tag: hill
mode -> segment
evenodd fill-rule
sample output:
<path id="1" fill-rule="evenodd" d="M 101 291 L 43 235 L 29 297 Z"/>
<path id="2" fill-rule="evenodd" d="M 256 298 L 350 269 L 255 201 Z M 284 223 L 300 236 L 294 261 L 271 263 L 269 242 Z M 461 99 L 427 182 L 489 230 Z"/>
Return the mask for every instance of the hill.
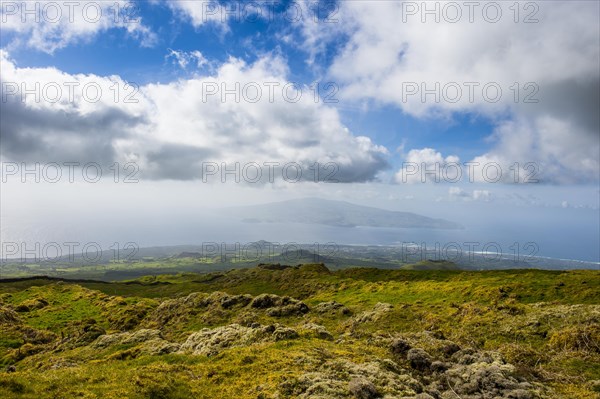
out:
<path id="1" fill-rule="evenodd" d="M 471 272 L 451 270 L 422 271 L 357 268 L 332 271 L 320 263 L 292 266 L 263 264 L 258 267 L 203 274 L 188 273 L 152 276 L 121 282 L 71 281 L 46 278 L 0 280 L 0 397 L 9 398 L 97 397 L 102 398 L 420 398 L 597 398 L 600 391 L 600 274 L 594 271 L 571 271 L 567 272 L 524 270 Z M 426 263 L 413 268 L 428 268 Z"/>

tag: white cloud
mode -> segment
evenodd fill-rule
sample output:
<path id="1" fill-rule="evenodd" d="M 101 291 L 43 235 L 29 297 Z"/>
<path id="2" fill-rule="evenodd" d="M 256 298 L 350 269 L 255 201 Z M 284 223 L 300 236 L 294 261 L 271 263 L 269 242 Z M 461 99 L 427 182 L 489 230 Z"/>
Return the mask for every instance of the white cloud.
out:
<path id="1" fill-rule="evenodd" d="M 419 183 L 436 182 L 452 180 L 462 175 L 462 165 L 459 164 L 460 160 L 457 156 L 451 155 L 444 158 L 441 153 L 431 148 L 411 149 L 406 156 L 401 169 L 395 174 L 395 183 Z M 451 168 L 449 164 L 453 164 Z M 456 168 L 460 167 L 460 171 Z"/>
<path id="2" fill-rule="evenodd" d="M 165 59 L 172 59 L 179 67 L 186 70 L 189 64 L 194 64 L 196 68 L 201 68 L 204 66 L 209 64 L 208 60 L 204 56 L 200 51 L 196 50 L 188 52 L 168 49 L 168 53 Z"/>
<path id="3" fill-rule="evenodd" d="M 78 42 L 90 40 L 100 33 L 113 28 L 125 29 L 130 35 L 138 40 L 143 47 L 151 47 L 157 42 L 157 35 L 144 25 L 137 13 L 135 3 L 128 0 L 102 1 L 85 0 L 76 2 L 43 0 L 32 2 L 2 2 L 0 9 L 0 17 L 1 21 L 0 30 L 3 34 L 15 34 L 14 40 L 7 44 L 9 49 L 22 45 L 51 54 L 57 50 Z"/>
<path id="4" fill-rule="evenodd" d="M 469 195 L 459 187 L 450 187 L 448 191 L 448 194 L 450 198 L 454 198 L 461 197 L 459 198 L 469 197 Z"/>
<path id="5" fill-rule="evenodd" d="M 451 200 L 456 200 L 460 199 L 466 201 L 477 201 L 490 202 L 492 199 L 492 193 L 488 190 L 473 190 L 472 192 L 466 191 L 459 187 L 454 186 L 448 189 L 448 198 Z"/>
<path id="6" fill-rule="evenodd" d="M 3 87 L 19 88 L 24 82 L 31 89 L 38 81 L 42 88 L 52 81 L 65 88 L 65 82 L 77 82 L 81 88 L 87 83 L 98 84 L 104 96 L 96 103 L 86 102 L 78 88 L 73 102 L 66 95 L 55 104 L 43 100 L 38 102 L 30 95 L 22 103 L 20 93 L 10 94 L 6 91 L 6 118 L 2 119 L 3 144 L 2 148 L 4 159 L 31 162 L 74 161 L 119 162 L 136 161 L 140 167 L 141 176 L 158 179 L 196 179 L 202 176 L 202 162 L 227 162 L 230 167 L 236 162 L 245 165 L 252 162 L 300 163 L 305 174 L 316 161 L 322 165 L 333 161 L 339 168 L 332 177 L 342 182 L 373 180 L 387 164 L 387 149 L 372 143 L 368 137 L 353 136 L 341 122 L 336 110 L 314 100 L 308 88 L 300 89 L 301 96 L 296 103 L 286 99 L 286 94 L 293 98 L 294 90 L 284 89 L 289 83 L 286 77 L 288 67 L 280 57 L 265 57 L 250 65 L 234 57 L 221 66 L 214 75 L 184 79 L 167 84 L 150 84 L 141 87 L 134 98 L 138 103 L 125 103 L 125 83 L 118 76 L 104 77 L 92 75 L 70 75 L 53 68 L 20 68 L 2 51 L 0 80 Z M 121 85 L 120 97 L 116 103 L 111 88 L 115 81 Z M 236 91 L 238 98 L 230 93 L 222 100 L 224 89 Z M 220 92 L 212 95 L 207 94 L 215 89 Z"/>
<path id="7" fill-rule="evenodd" d="M 583 1 L 537 2 L 536 23 L 523 23 L 523 19 L 533 11 L 526 1 L 518 3 L 520 11 L 518 24 L 514 20 L 513 3 L 493 3 L 502 5 L 502 17 L 498 23 L 487 22 L 483 17 L 483 9 L 487 3 L 481 3 L 474 11 L 474 22 L 469 22 L 469 10 L 462 5 L 462 19 L 456 23 L 448 22 L 452 14 L 436 23 L 430 14 L 423 24 L 421 11 L 414 15 L 407 11 L 409 6 L 445 9 L 450 4 L 464 4 L 442 1 L 433 3 L 392 1 L 388 2 L 349 1 L 340 3 L 339 24 L 307 24 L 303 29 L 309 53 L 324 51 L 326 43 L 333 43 L 345 34 L 350 38 L 333 60 L 328 74 L 341 86 L 339 98 L 347 102 L 371 101 L 380 104 L 394 104 L 408 114 L 421 118 L 450 118 L 456 113 L 468 112 L 485 115 L 498 125 L 492 135 L 494 146 L 481 157 L 503 161 L 503 167 L 518 163 L 536 162 L 540 167 L 540 181 L 564 183 L 597 181 L 600 173 L 599 98 L 600 67 L 598 63 L 600 52 L 599 2 Z M 485 98 L 481 89 L 488 83 L 497 84 L 503 91 L 497 103 Z M 439 84 L 440 101 L 436 102 L 433 93 L 422 97 L 423 87 L 433 89 Z M 537 103 L 524 103 L 525 97 L 537 89 Z M 469 82 L 479 83 L 472 98 L 469 94 Z M 457 98 L 453 89 L 461 87 L 462 95 Z M 516 81 L 520 94 L 515 102 Z M 416 90 L 418 94 L 410 95 L 410 90 Z M 493 97 L 493 88 L 488 94 Z"/>
<path id="8" fill-rule="evenodd" d="M 228 12 L 226 6 L 222 5 L 216 0 L 202 0 L 198 1 L 190 0 L 169 0 L 164 2 L 172 10 L 181 17 L 190 21 L 193 26 L 198 27 L 208 23 L 219 24 L 224 30 L 228 30 L 227 20 L 235 14 L 233 14 Z"/>
<path id="9" fill-rule="evenodd" d="M 500 123 L 493 134 L 495 145 L 490 151 L 471 160 L 482 165 L 493 163 L 500 164 L 504 172 L 503 181 L 523 183 L 537 182 L 541 183 L 550 182 L 567 184 L 597 181 L 599 176 L 600 151 L 599 132 L 593 128 L 587 129 L 572 117 L 546 114 L 530 118 L 524 117 Z M 478 181 L 484 181 L 480 166 L 474 175 Z"/>

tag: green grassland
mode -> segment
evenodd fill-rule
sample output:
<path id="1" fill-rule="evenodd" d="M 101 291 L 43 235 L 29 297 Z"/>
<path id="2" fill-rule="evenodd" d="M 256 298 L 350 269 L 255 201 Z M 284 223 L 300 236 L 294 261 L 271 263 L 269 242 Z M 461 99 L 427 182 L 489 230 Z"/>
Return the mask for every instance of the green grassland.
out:
<path id="1" fill-rule="evenodd" d="M 469 271 L 451 270 L 453 265 L 421 263 L 398 269 L 354 268 L 332 271 L 320 263 L 291 267 L 271 265 L 207 273 L 156 274 L 125 281 L 111 282 L 41 278 L 0 281 L 0 398 L 45 398 L 421 398 L 600 398 L 600 271 L 547 271 L 535 270 Z"/>
<path id="2" fill-rule="evenodd" d="M 59 262 L 52 264 L 41 263 L 5 262 L 0 269 L 0 277 L 5 279 L 10 278 L 20 278 L 34 276 L 49 276 L 74 279 L 92 279 L 106 281 L 128 280 L 149 275 L 171 274 L 180 272 L 197 273 L 206 273 L 254 267 L 258 262 L 254 260 L 241 260 L 217 257 L 210 258 L 192 257 L 179 257 L 157 258 L 148 257 L 143 259 L 116 261 L 112 260 L 89 264 L 84 262 Z M 373 259 L 339 258 L 327 263 L 330 268 L 335 269 L 358 267 L 373 267 L 393 269 L 425 270 L 446 268 L 450 270 L 459 270 L 458 266 L 451 262 L 426 260 L 415 263 L 409 263 L 398 260 L 382 260 L 376 263 Z M 318 256 L 314 254 L 309 254 L 305 256 L 294 256 L 291 261 L 278 254 L 265 259 L 263 263 L 282 263 L 305 264 L 313 263 Z"/>

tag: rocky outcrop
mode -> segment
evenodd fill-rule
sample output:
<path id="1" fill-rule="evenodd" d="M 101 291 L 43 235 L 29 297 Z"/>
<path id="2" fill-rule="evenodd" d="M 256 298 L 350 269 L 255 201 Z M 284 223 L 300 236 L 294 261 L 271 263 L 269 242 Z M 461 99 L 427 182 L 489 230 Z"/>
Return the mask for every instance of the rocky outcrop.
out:
<path id="1" fill-rule="evenodd" d="M 232 324 L 211 329 L 207 328 L 191 334 L 181 346 L 179 352 L 200 355 L 213 356 L 228 348 L 234 347 L 251 345 L 259 342 L 274 341 L 299 338 L 298 332 L 291 328 L 279 325 L 270 325 L 266 326 L 256 325 L 249 327 L 242 326 L 238 324 Z"/>
<path id="2" fill-rule="evenodd" d="M 526 382 L 517 379 L 514 366 L 505 362 L 498 352 L 479 351 L 472 348 L 461 349 L 457 344 L 443 339 L 437 340 L 429 334 L 423 334 L 420 341 L 414 340 L 410 342 L 404 338 L 397 338 L 390 341 L 390 351 L 398 361 L 413 370 L 412 375 L 423 384 L 423 398 L 446 399 L 459 397 L 470 399 L 500 398 L 529 399 L 536 397 L 536 387 Z M 422 348 L 416 347 L 418 344 L 425 344 L 435 352 L 431 353 Z"/>
<path id="3" fill-rule="evenodd" d="M 91 346 L 97 349 L 105 349 L 117 345 L 127 345 L 138 346 L 141 353 L 152 355 L 166 354 L 179 351 L 180 345 L 163 339 L 161 332 L 159 330 L 147 329 L 141 329 L 133 332 L 127 332 L 104 335 L 100 336 Z"/>
<path id="4" fill-rule="evenodd" d="M 321 364 L 316 371 L 304 374 L 298 378 L 285 381 L 280 384 L 280 392 L 287 397 L 293 397 L 301 399 L 357 398 L 399 398 L 405 396 L 414 397 L 417 393 L 422 392 L 422 384 L 410 376 L 409 372 L 399 367 L 396 363 L 389 359 L 364 363 L 356 363 L 346 360 L 338 359 Z"/>
<path id="5" fill-rule="evenodd" d="M 372 310 L 363 312 L 352 318 L 353 323 L 357 324 L 369 322 L 373 322 L 378 320 L 384 315 L 389 312 L 393 309 L 393 305 L 387 303 L 383 303 L 379 302 L 374 306 Z"/>
<path id="6" fill-rule="evenodd" d="M 301 328 L 308 331 L 309 333 L 317 338 L 327 340 L 333 340 L 333 336 L 324 326 L 313 323 L 305 323 L 305 324 L 301 326 Z"/>
<path id="7" fill-rule="evenodd" d="M 209 295 L 201 293 L 193 293 L 185 297 L 163 301 L 148 317 L 143 326 L 149 328 L 162 328 L 167 325 L 184 323 L 194 317 L 200 317 L 204 323 L 209 325 L 213 324 L 218 325 L 227 320 L 231 320 L 230 315 L 235 313 L 240 317 L 235 321 L 243 323 L 244 315 L 251 314 L 256 311 L 264 311 L 268 316 L 275 317 L 301 316 L 309 312 L 308 306 L 303 302 L 287 296 L 281 296 L 269 294 L 264 294 L 254 297 L 248 294 L 238 295 L 232 295 L 222 292 L 214 292 Z"/>
<path id="8" fill-rule="evenodd" d="M 349 383 L 349 390 L 353 397 L 359 399 L 374 399 L 380 396 L 379 395 L 377 390 L 373 383 L 364 378 L 359 377 L 352 379 Z"/>
<path id="9" fill-rule="evenodd" d="M 430 356 L 427 352 L 422 349 L 418 348 L 414 348 L 407 351 L 406 357 L 409 362 L 412 368 L 420 371 L 424 371 L 429 369 L 431 365 L 432 361 Z"/>
<path id="10" fill-rule="evenodd" d="M 350 315 L 351 311 L 347 307 L 340 303 L 335 301 L 331 301 L 325 302 L 320 303 L 314 307 L 314 311 L 320 314 L 339 315 L 339 314 L 344 315 Z"/>
<path id="11" fill-rule="evenodd" d="M 308 306 L 302 302 L 287 296 L 281 296 L 270 294 L 261 294 L 253 299 L 250 304 L 251 307 L 257 309 L 267 309 L 267 315 L 275 317 L 279 317 L 295 315 L 300 316 L 308 312 L 309 310 Z"/>

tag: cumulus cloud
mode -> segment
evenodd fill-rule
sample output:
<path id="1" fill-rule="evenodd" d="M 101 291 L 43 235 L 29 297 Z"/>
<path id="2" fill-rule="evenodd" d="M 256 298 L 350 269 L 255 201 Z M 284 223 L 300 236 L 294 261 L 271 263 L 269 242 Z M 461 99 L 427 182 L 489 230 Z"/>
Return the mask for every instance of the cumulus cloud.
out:
<path id="1" fill-rule="evenodd" d="M 303 30 L 309 53 L 327 50 L 325 43 L 336 43 L 347 37 L 330 65 L 329 74 L 340 86 L 339 98 L 349 102 L 373 102 L 377 104 L 393 104 L 409 115 L 420 118 L 449 118 L 458 113 L 474 113 L 486 116 L 497 126 L 491 135 L 492 146 L 480 160 L 495 160 L 508 167 L 514 163 L 535 162 L 539 167 L 539 179 L 543 182 L 566 183 L 597 181 L 600 170 L 600 126 L 598 109 L 600 105 L 600 75 L 598 62 L 600 53 L 599 3 L 583 1 L 523 2 L 518 3 L 519 14 L 515 15 L 513 3 L 496 2 L 487 8 L 486 3 L 480 3 L 471 11 L 459 2 L 385 2 L 349 1 L 339 3 L 339 24 L 306 24 Z M 501 17 L 496 21 L 496 6 L 501 7 Z M 461 12 L 457 22 L 456 4 Z M 423 7 L 437 12 L 425 13 Z"/>
<path id="2" fill-rule="evenodd" d="M 140 168 L 140 175 L 147 178 L 184 180 L 201 178 L 206 170 L 203 165 L 213 161 L 220 167 L 224 161 L 229 169 L 253 163 L 274 162 L 275 177 L 282 176 L 281 169 L 290 163 L 296 163 L 305 174 L 302 180 L 313 180 L 314 174 L 306 175 L 317 161 L 321 165 L 331 164 L 335 174 L 330 181 L 353 182 L 374 180 L 381 170 L 387 167 L 388 150 L 375 144 L 367 137 L 355 136 L 342 124 L 336 110 L 314 99 L 307 87 L 294 88 L 286 78 L 287 64 L 279 57 L 265 57 L 252 64 L 233 58 L 219 67 L 215 74 L 184 79 L 166 84 L 148 84 L 135 91 L 117 76 L 71 75 L 53 68 L 21 68 L 3 51 L 0 58 L 3 104 L 7 117 L 2 118 L 2 156 L 9 161 L 42 162 L 66 161 L 89 162 L 136 162 Z M 89 85 L 94 85 L 88 97 L 99 90 L 102 94 L 96 102 L 89 101 L 83 88 Z M 58 101 L 48 101 L 55 84 L 63 89 L 63 95 Z M 37 101 L 32 91 L 37 83 L 42 94 L 47 86 L 48 92 Z M 74 86 L 73 99 L 69 98 L 66 87 Z M 115 100 L 115 84 L 120 88 Z M 30 94 L 23 94 L 23 88 L 29 90 Z"/>
<path id="3" fill-rule="evenodd" d="M 421 183 L 447 181 L 451 181 L 456 182 L 462 180 L 462 165 L 459 164 L 460 160 L 457 156 L 453 155 L 443 157 L 441 153 L 431 148 L 411 149 L 406 156 L 402 167 L 396 174 L 394 178 L 396 183 Z"/>
<path id="4" fill-rule="evenodd" d="M 128 0 L 100 1 L 87 0 L 72 2 L 42 0 L 33 2 L 2 2 L 0 9 L 0 33 L 13 35 L 12 40 L 8 43 L 9 48 L 23 45 L 41 51 L 51 54 L 60 49 L 77 42 L 90 40 L 100 33 L 115 28 L 124 29 L 144 47 L 152 47 L 157 41 L 157 35 L 143 23 L 137 12 L 136 3 Z"/>
<path id="5" fill-rule="evenodd" d="M 485 174 L 480 170 L 483 165 L 498 164 L 505 171 L 501 181 L 520 183 L 550 183 L 567 184 L 598 181 L 600 170 L 600 134 L 598 128 L 584 128 L 578 120 L 572 117 L 553 114 L 538 115 L 533 118 L 521 117 L 499 123 L 492 136 L 494 147 L 488 152 L 471 160 L 477 165 L 476 180 L 483 182 Z"/>

